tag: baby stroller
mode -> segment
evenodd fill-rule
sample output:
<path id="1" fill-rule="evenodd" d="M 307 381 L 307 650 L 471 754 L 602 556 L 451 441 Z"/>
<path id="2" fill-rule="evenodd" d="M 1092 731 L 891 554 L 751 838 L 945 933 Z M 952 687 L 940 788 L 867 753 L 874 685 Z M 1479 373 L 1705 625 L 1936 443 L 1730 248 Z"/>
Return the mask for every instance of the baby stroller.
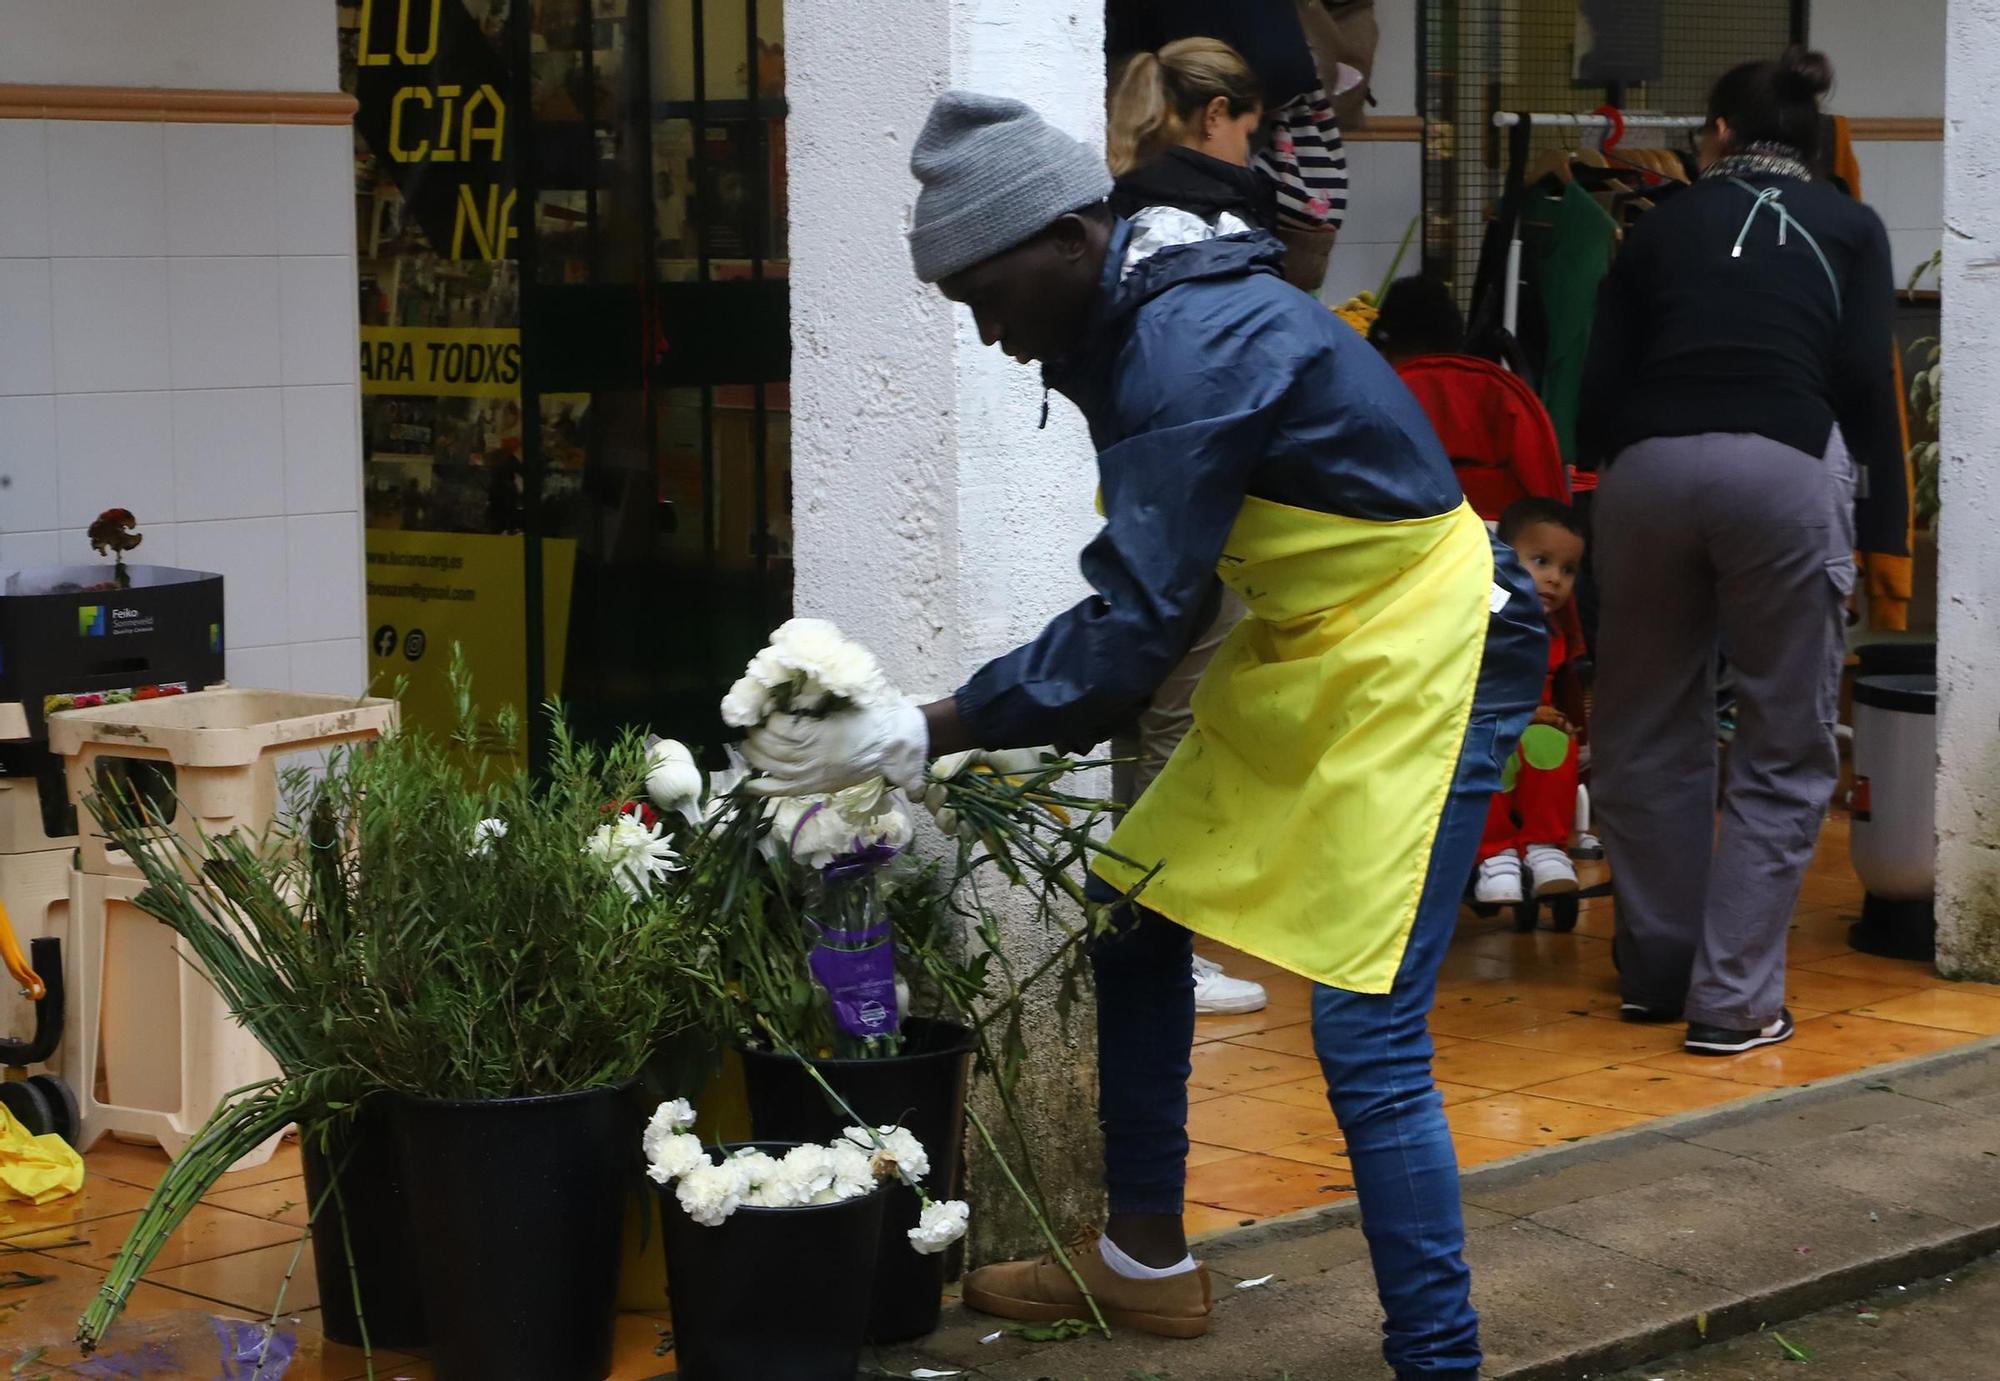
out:
<path id="1" fill-rule="evenodd" d="M 53 1132 L 74 1147 L 81 1124 L 75 1093 L 54 1074 L 26 1074 L 28 1066 L 46 1061 L 60 1041 L 64 1019 L 65 996 L 60 940 L 50 936 L 36 937 L 31 941 L 30 958 L 24 958 L 4 907 L 0 907 L 0 960 L 34 1007 L 34 1031 L 28 1040 L 0 1039 L 0 1104 L 33 1136 Z"/>

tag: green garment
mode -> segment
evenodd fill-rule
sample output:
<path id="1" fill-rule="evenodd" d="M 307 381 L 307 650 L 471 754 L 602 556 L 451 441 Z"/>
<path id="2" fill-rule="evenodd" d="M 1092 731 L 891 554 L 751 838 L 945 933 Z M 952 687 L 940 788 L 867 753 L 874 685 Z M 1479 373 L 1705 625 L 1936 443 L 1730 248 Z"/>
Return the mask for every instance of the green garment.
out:
<path id="1" fill-rule="evenodd" d="M 1576 424 L 1599 287 L 1609 269 L 1617 225 L 1599 201 L 1579 184 L 1571 183 L 1560 198 L 1536 198 L 1524 212 L 1529 221 L 1529 241 L 1537 247 L 1534 280 L 1539 287 L 1547 325 L 1548 344 L 1541 380 L 1541 397 L 1554 423 L 1563 460 L 1576 463 Z"/>

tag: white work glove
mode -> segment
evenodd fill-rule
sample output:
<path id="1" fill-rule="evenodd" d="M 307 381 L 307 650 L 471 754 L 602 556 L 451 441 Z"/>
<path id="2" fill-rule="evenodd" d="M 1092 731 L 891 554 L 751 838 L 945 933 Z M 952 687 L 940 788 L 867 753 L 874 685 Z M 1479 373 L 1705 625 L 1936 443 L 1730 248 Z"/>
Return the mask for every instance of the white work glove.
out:
<path id="1" fill-rule="evenodd" d="M 759 775 L 750 783 L 752 791 L 765 796 L 817 795 L 838 791 L 879 777 L 912 792 L 921 787 L 929 744 L 928 723 L 916 702 L 906 699 L 887 705 L 844 710 L 819 718 L 781 712 L 748 733 L 743 754 Z"/>
<path id="2" fill-rule="evenodd" d="M 948 783 L 977 766 L 984 766 L 997 776 L 1026 776 L 1041 770 L 1047 758 L 1055 756 L 1051 748 L 1030 748 L 1005 750 L 974 750 L 945 756 L 932 763 L 920 800 L 941 831 L 947 836 L 969 841 L 977 837 L 977 830 L 959 817 L 958 813 L 948 805 Z"/>

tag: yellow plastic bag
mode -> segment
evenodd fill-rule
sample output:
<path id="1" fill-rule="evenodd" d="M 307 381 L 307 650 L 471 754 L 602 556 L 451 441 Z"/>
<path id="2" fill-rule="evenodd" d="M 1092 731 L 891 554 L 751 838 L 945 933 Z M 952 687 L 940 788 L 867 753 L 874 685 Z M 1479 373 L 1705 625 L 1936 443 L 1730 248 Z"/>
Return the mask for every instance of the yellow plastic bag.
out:
<path id="1" fill-rule="evenodd" d="M 82 1157 L 56 1134 L 31 1135 L 4 1107 L 0 1107 L 0 1200 L 22 1200 L 39 1205 L 76 1192 L 83 1185 L 84 1169 Z"/>

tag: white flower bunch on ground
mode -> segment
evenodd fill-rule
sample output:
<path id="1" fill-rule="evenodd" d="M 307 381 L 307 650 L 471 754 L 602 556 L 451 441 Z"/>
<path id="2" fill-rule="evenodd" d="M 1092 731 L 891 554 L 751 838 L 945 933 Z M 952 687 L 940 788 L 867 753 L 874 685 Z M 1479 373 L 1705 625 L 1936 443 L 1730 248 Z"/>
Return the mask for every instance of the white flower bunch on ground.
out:
<path id="1" fill-rule="evenodd" d="M 964 1235 L 969 1219 L 969 1206 L 960 1201 L 932 1201 L 920 1183 L 929 1168 L 928 1153 L 913 1135 L 900 1127 L 849 1127 L 841 1139 L 826 1145 L 801 1143 L 777 1158 L 757 1148 L 741 1148 L 718 1163 L 692 1132 L 694 1111 L 683 1098 L 657 1108 L 642 1136 L 648 1175 L 656 1184 L 674 1186 L 676 1200 L 691 1219 L 702 1226 L 718 1226 L 740 1208 L 798 1208 L 832 1204 L 864 1196 L 893 1175 L 918 1192 L 923 1204 L 918 1225 L 907 1233 L 914 1250 L 927 1254 L 941 1252 Z"/>
<path id="2" fill-rule="evenodd" d="M 635 901 L 644 900 L 656 886 L 682 866 L 660 823 L 647 826 L 631 814 L 620 813 L 615 819 L 594 831 L 584 846 L 584 852 L 607 866 L 622 889 Z"/>
<path id="3" fill-rule="evenodd" d="M 835 625 L 823 620 L 799 618 L 786 622 L 773 633 L 770 644 L 756 655 L 722 702 L 723 721 L 733 728 L 750 729 L 782 711 L 808 715 L 826 715 L 842 709 L 886 703 L 896 695 L 871 651 L 844 637 Z"/>

